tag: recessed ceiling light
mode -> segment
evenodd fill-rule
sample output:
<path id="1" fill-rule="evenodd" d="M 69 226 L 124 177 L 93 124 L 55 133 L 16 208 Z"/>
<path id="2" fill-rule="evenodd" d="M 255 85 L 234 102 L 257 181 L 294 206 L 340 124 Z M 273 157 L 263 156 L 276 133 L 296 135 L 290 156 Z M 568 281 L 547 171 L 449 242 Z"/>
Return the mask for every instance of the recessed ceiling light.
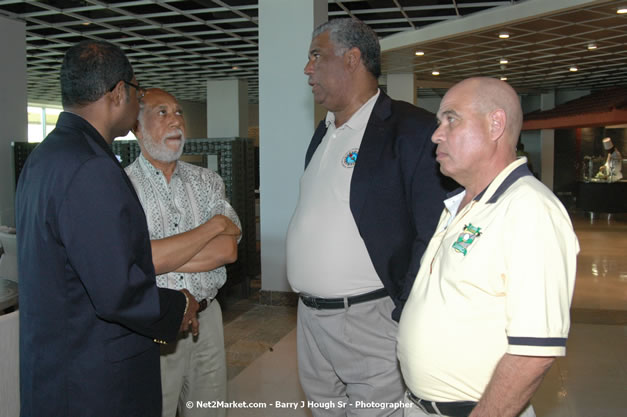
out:
<path id="1" fill-rule="evenodd" d="M 82 25 L 87 26 L 88 26 L 92 23 L 90 22 L 83 22 Z"/>
<path id="2" fill-rule="evenodd" d="M 573 67 L 572 65 L 569 69 L 569 71 L 573 72 L 577 72 L 578 71 L 578 67 L 573 65 Z"/>
<path id="3" fill-rule="evenodd" d="M 594 43 L 590 43 L 587 45 L 587 49 L 590 50 L 592 50 L 597 49 L 597 45 Z"/>
<path id="4" fill-rule="evenodd" d="M 237 70 L 240 69 L 239 66 L 233 66 L 232 68 L 233 70 Z"/>
<path id="5" fill-rule="evenodd" d="M 441 73 L 437 70 L 433 70 L 432 73 L 432 75 L 437 76 L 441 75 L 439 74 Z"/>
<path id="6" fill-rule="evenodd" d="M 501 58 L 499 62 L 501 64 L 506 64 L 508 63 L 508 59 L 504 58 Z"/>
<path id="7" fill-rule="evenodd" d="M 424 51 L 416 51 L 415 54 L 417 56 L 423 56 L 425 55 Z"/>
<path id="8" fill-rule="evenodd" d="M 509 32 L 503 31 L 501 31 L 498 36 L 502 39 L 506 39 L 510 37 L 510 36 Z"/>
<path id="9" fill-rule="evenodd" d="M 627 14 L 627 6 L 623 7 L 619 7 L 616 12 L 618 14 Z"/>
<path id="10" fill-rule="evenodd" d="M 501 81 L 506 81 L 508 78 L 504 76 L 503 76 L 501 77 L 500 78 Z"/>

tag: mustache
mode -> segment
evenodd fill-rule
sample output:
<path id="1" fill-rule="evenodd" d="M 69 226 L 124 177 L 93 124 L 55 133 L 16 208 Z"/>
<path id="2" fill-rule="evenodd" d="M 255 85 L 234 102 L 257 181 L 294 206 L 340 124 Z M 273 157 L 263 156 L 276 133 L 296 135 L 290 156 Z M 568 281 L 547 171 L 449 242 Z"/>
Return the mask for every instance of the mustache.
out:
<path id="1" fill-rule="evenodd" d="M 182 129 L 178 128 L 174 128 L 171 132 L 166 133 L 163 138 L 163 141 L 170 139 L 175 139 L 173 138 L 181 137 L 181 139 L 185 140 L 185 137 Z"/>

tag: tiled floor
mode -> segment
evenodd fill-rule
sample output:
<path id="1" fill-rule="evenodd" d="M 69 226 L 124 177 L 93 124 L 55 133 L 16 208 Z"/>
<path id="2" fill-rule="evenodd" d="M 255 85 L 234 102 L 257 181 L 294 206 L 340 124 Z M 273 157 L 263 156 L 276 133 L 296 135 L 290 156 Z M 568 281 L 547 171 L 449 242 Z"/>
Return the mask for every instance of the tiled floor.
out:
<path id="1" fill-rule="evenodd" d="M 556 361 L 532 401 L 538 417 L 627 417 L 627 217 L 615 216 L 608 222 L 607 217 L 600 217 L 591 222 L 586 216 L 573 214 L 573 222 L 580 242 L 581 250 L 578 260 L 578 272 L 572 311 L 572 324 L 567 349 L 567 356 Z M 225 340 L 229 370 L 229 400 L 254 402 L 267 408 L 234 408 L 229 410 L 228 417 L 261 416 L 265 417 L 296 416 L 311 416 L 310 411 L 299 402 L 306 401 L 298 382 L 296 361 L 295 308 L 260 306 L 254 295 L 249 300 L 227 301 L 225 308 Z M 295 403 L 295 408 L 281 408 L 276 402 Z"/>

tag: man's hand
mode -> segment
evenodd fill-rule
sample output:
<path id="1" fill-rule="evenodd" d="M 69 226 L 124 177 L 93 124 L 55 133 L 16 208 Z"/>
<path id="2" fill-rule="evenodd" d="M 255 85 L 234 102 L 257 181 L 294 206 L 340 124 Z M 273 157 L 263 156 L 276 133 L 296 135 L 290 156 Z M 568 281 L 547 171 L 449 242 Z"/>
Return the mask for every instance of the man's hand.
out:
<path id="1" fill-rule="evenodd" d="M 186 297 L 188 301 L 187 305 L 187 309 L 181 323 L 180 332 L 185 332 L 190 330 L 193 336 L 198 336 L 198 327 L 199 327 L 197 315 L 199 307 L 199 305 L 195 298 L 187 289 L 180 290 Z"/>
<path id="2" fill-rule="evenodd" d="M 238 226 L 234 223 L 227 217 L 223 215 L 216 215 L 207 222 L 213 222 L 218 225 L 223 231 L 218 234 L 225 235 L 238 236 L 242 233 Z"/>

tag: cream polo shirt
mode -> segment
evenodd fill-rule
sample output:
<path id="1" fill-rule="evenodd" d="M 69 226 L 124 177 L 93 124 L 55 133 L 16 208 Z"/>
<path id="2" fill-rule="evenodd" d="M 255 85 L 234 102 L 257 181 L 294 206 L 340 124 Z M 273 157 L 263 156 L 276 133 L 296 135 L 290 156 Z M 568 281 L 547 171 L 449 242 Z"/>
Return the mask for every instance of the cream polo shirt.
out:
<path id="1" fill-rule="evenodd" d="M 210 170 L 181 161 L 177 161 L 177 165 L 169 183 L 163 174 L 148 161 L 141 153 L 138 158 L 125 169 L 138 195 L 145 213 L 151 240 L 159 239 L 182 233 L 195 228 L 218 214 L 226 216 L 230 219 L 241 229 L 241 224 L 234 210 L 226 200 L 223 180 L 218 174 Z M 223 266 L 210 271 L 195 273 L 174 272 L 157 275 L 156 280 L 159 287 L 179 290 L 186 288 L 199 301 L 206 298 L 213 299 L 227 279 L 226 268 Z"/>
<path id="2" fill-rule="evenodd" d="M 409 389 L 418 397 L 433 401 L 479 401 L 498 362 L 504 354 L 539 356 L 563 356 L 569 328 L 569 308 L 574 288 L 578 242 L 567 212 L 553 193 L 531 175 L 526 165 L 526 158 L 521 158 L 511 164 L 496 177 L 487 189 L 457 213 L 465 190 L 447 200 L 437 228 L 422 259 L 421 267 L 401 317 L 398 336 L 398 354 L 404 379 Z"/>
<path id="3" fill-rule="evenodd" d="M 349 202 L 351 180 L 355 164 L 358 160 L 359 148 L 374 105 L 379 95 L 378 91 L 340 127 L 336 127 L 334 114 L 329 112 L 326 117 L 327 131 L 300 180 L 300 190 L 298 202 L 287 232 L 287 273 L 290 284 L 295 291 L 326 298 L 349 296 L 369 292 L 383 287 L 371 261 L 352 214 Z"/>

